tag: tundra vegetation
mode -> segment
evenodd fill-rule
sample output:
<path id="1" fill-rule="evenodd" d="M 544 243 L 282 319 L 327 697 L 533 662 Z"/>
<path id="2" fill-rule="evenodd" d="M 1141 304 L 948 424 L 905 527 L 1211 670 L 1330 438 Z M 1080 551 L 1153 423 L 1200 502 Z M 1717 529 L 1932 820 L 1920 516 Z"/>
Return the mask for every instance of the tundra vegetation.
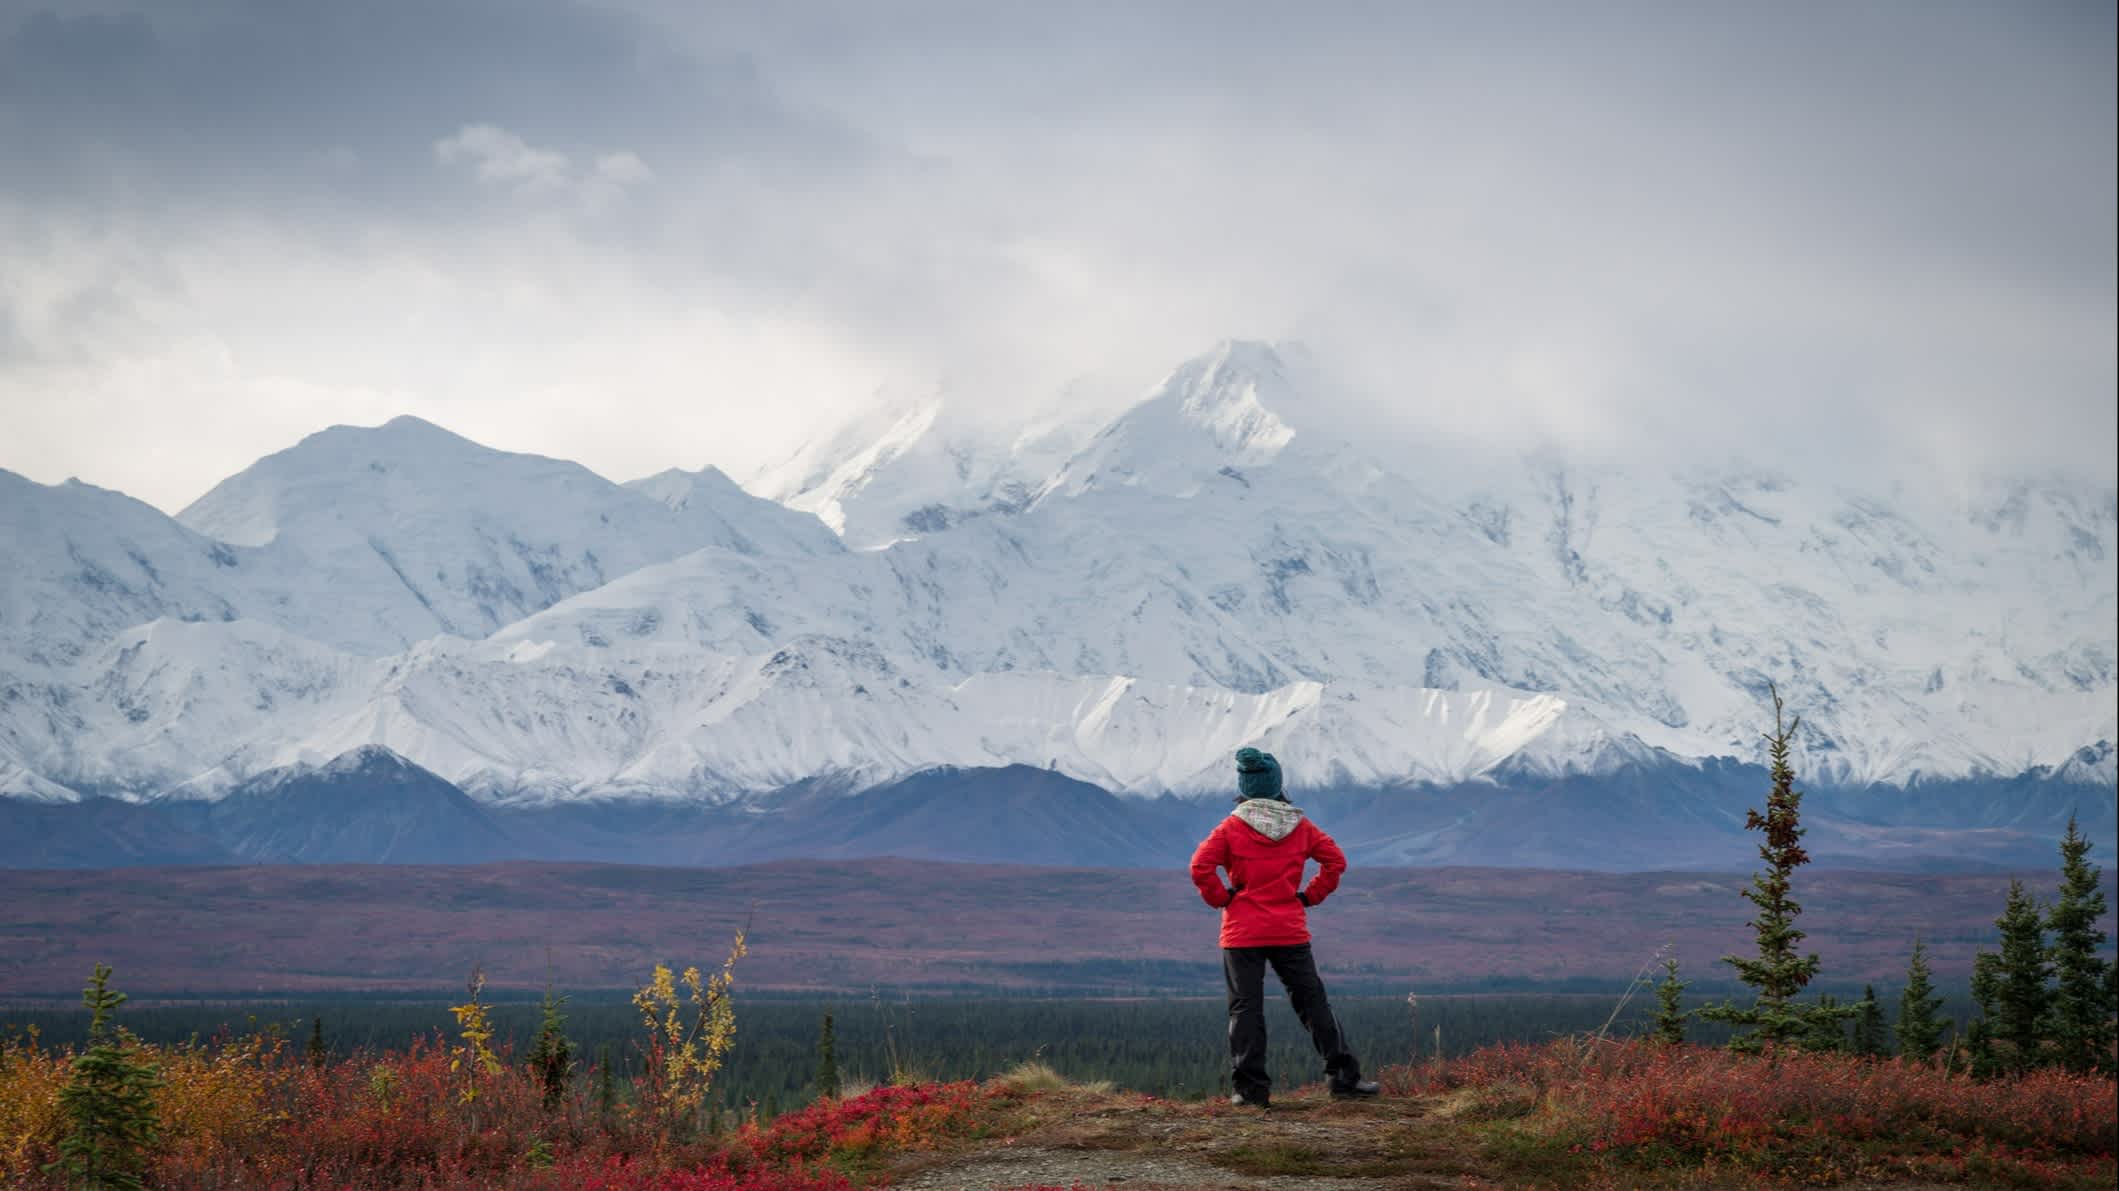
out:
<path id="1" fill-rule="evenodd" d="M 808 1032 L 789 1060 L 803 1094 L 734 1101 L 720 1085 L 739 1037 L 732 988 L 748 942 L 739 931 L 718 970 L 656 968 L 633 998 L 634 1036 L 583 1063 L 564 997 L 548 987 L 526 1048 L 502 1032 L 475 970 L 450 1028 L 388 1046 L 335 1045 L 317 1016 L 301 1031 L 272 1025 L 173 1042 L 148 1042 L 125 1027 L 110 969 L 98 964 L 83 995 L 89 1027 L 78 1043 L 48 1045 L 33 1026 L 0 1039 L 0 1185 L 24 1188 L 583 1188 L 589 1191 L 822 1191 L 886 1185 L 969 1186 L 997 1160 L 1083 1188 L 1154 1179 L 1167 1186 L 1247 1186 L 1245 1178 L 1340 1177 L 1347 1185 L 1584 1186 L 1935 1185 L 2112 1186 L 2119 1143 L 2114 1028 L 2119 996 L 2101 928 L 2105 905 L 2089 842 L 2070 825 L 2054 900 L 2042 905 L 2019 880 L 1999 916 L 1999 950 L 1981 957 L 1970 984 L 1977 1013 L 1960 1036 L 1948 1022 L 1920 941 L 1914 939 L 1894 1022 L 1872 988 L 1852 1005 L 1806 994 L 1822 965 L 1799 952 L 1793 877 L 1805 858 L 1787 745 L 1795 727 L 1776 718 L 1774 788 L 1753 820 L 1766 867 L 1748 889 L 1758 954 L 1727 958 L 1754 997 L 1686 1011 L 1677 961 L 1657 955 L 1627 997 L 1660 968 L 1653 1014 L 1561 1037 L 1420 1056 L 1379 1072 L 1389 1096 L 1375 1104 L 1333 1104 L 1314 1086 L 1277 1096 L 1273 1114 L 1237 1115 L 1216 1097 L 1166 1098 L 1068 1079 L 1039 1051 L 980 1054 L 984 1079 L 936 1079 L 910 1017 L 887 1024 L 877 1082 L 844 1067 L 840 1019 L 805 1015 Z M 1728 1034 L 1726 1046 L 1686 1040 L 1692 1019 Z"/>

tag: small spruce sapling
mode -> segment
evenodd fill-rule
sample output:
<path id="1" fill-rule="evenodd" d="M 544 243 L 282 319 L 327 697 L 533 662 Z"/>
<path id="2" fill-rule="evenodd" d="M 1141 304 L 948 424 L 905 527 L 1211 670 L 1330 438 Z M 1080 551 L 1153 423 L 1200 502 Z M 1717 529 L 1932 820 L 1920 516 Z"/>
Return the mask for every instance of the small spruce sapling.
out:
<path id="1" fill-rule="evenodd" d="M 1684 1042 L 1684 1024 L 1689 1015 L 1682 1007 L 1682 995 L 1689 982 L 1678 980 L 1679 962 L 1674 956 L 1664 960 L 1665 977 L 1656 987 L 1657 1008 L 1653 1036 L 1657 1042 L 1674 1045 Z"/>
<path id="2" fill-rule="evenodd" d="M 827 1012 L 823 1015 L 817 1047 L 818 1061 L 816 1080 L 819 1098 L 836 1099 L 841 1095 L 842 1085 L 836 1058 L 836 1046 L 833 1014 Z"/>
<path id="3" fill-rule="evenodd" d="M 613 1122 L 617 1106 L 617 1094 L 609 1043 L 599 1044 L 596 1060 L 595 1103 L 599 1122 L 607 1127 Z"/>
<path id="4" fill-rule="evenodd" d="M 1932 1060 L 1941 1043 L 1943 1023 L 1938 1013 L 1943 1003 L 1941 997 L 1935 996 L 1931 970 L 1927 962 L 1922 941 L 1916 937 L 1908 968 L 1906 985 L 1901 996 L 1895 1031 L 1899 1054 L 1904 1058 L 1924 1063 Z"/>
<path id="5" fill-rule="evenodd" d="M 1873 987 L 1865 984 L 1862 1000 L 1856 1004 L 1857 1014 L 1854 1020 L 1852 1047 L 1853 1053 L 1864 1057 L 1881 1057 L 1889 1053 L 1889 1047 L 1883 1015 Z"/>
<path id="6" fill-rule="evenodd" d="M 123 1191 L 139 1191 L 161 1128 L 153 1095 L 161 1085 L 154 1068 L 140 1058 L 135 1040 L 111 1019 L 127 996 L 108 987 L 111 968 L 97 963 L 82 999 L 91 1014 L 88 1048 L 73 1060 L 69 1079 L 58 1095 L 59 1109 L 66 1122 L 66 1132 L 58 1146 L 59 1159 L 44 1169 L 70 1186 Z"/>
<path id="7" fill-rule="evenodd" d="M 563 1104 L 573 1064 L 573 1048 L 564 1031 L 565 1016 L 563 1011 L 567 998 L 554 992 L 548 984 L 543 997 L 541 1024 L 529 1057 L 529 1066 L 540 1087 L 542 1107 L 549 1113 L 558 1110 Z"/>
<path id="8" fill-rule="evenodd" d="M 1971 996 L 1979 1015 L 1969 1022 L 1964 1032 L 1965 1063 L 1970 1074 L 1977 1078 L 1986 1078 L 1998 1074 L 2003 1068 L 1996 1055 L 1992 1042 L 1992 1022 L 1996 1015 L 2001 981 L 1999 959 L 1995 954 L 1983 952 L 1975 955 L 1970 984 Z"/>
<path id="9" fill-rule="evenodd" d="M 305 1050 L 305 1056 L 312 1069 L 320 1071 L 324 1069 L 329 1055 L 322 1028 L 321 1015 L 312 1017 L 312 1028 Z"/>

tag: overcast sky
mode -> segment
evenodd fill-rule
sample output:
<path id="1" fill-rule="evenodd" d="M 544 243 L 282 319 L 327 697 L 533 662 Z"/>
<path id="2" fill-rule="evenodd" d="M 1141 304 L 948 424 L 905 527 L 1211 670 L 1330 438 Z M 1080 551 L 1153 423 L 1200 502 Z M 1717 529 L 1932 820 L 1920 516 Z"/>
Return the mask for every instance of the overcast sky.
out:
<path id="1" fill-rule="evenodd" d="M 41 4 L 0 0 L 0 465 L 50 483 L 74 474 L 175 510 L 253 459 L 326 425 L 415 413 L 496 446 L 575 458 L 616 479 L 714 462 L 740 475 L 864 404 L 934 393 L 1005 420 L 1065 399 L 1110 406 L 1225 336 L 1298 340 L 1381 420 L 1450 438 L 1634 453 L 1649 461 L 1741 454 L 1966 470 L 2068 469 L 2110 483 L 2115 470 L 2114 20 L 2110 0 L 1977 3 L 934 3 L 888 0 L 714 6 L 690 0 L 216 0 Z"/>

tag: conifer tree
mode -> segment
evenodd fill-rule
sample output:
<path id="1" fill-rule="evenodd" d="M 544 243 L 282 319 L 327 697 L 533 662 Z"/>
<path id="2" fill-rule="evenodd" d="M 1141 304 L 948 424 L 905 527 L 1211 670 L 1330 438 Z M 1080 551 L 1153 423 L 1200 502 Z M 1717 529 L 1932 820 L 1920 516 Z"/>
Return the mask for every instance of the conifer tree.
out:
<path id="1" fill-rule="evenodd" d="M 1841 1007 L 1836 997 L 1829 993 L 1821 995 L 1806 1017 L 1804 1032 L 1796 1041 L 1803 1049 L 1815 1052 L 1836 1052 L 1848 1049 L 1844 1020 L 1849 1016 L 1860 1011 L 1854 1007 Z"/>
<path id="2" fill-rule="evenodd" d="M 564 1032 L 566 996 L 556 996 L 549 984 L 543 998 L 541 1024 L 529 1057 L 529 1065 L 541 1088 L 542 1104 L 546 1111 L 556 1111 L 563 1103 L 572 1066 L 572 1046 Z"/>
<path id="3" fill-rule="evenodd" d="M 1856 1007 L 1858 1011 L 1854 1021 L 1852 1047 L 1853 1053 L 1866 1057 L 1880 1057 L 1888 1054 L 1889 1049 L 1883 1015 L 1873 987 L 1865 984 L 1863 997 Z"/>
<path id="4" fill-rule="evenodd" d="M 836 1060 L 834 1022 L 832 1014 L 827 1012 L 823 1016 L 817 1048 L 818 1062 L 816 1080 L 819 1097 L 837 1099 L 841 1093 L 841 1081 Z"/>
<path id="5" fill-rule="evenodd" d="M 1931 969 L 1926 961 L 1922 941 L 1916 936 L 1895 1030 L 1900 1056 L 1919 1062 L 1929 1062 L 1941 1044 L 1942 1023 L 1937 1014 L 1943 1001 L 1934 994 Z"/>
<path id="6" fill-rule="evenodd" d="M 322 1030 L 320 1014 L 312 1018 L 312 1030 L 305 1049 L 305 1057 L 313 1069 L 322 1070 L 326 1064 L 327 1050 Z"/>
<path id="7" fill-rule="evenodd" d="M 1810 859 L 1801 844 L 1800 807 L 1802 793 L 1794 789 L 1794 774 L 1789 759 L 1790 745 L 1801 719 L 1784 720 L 1784 704 L 1776 689 L 1770 688 L 1775 710 L 1775 730 L 1768 736 L 1772 786 L 1763 816 L 1754 808 L 1747 813 L 1746 830 L 1759 830 L 1766 836 L 1758 851 L 1768 867 L 1742 893 L 1758 910 L 1751 923 L 1757 939 L 1757 957 L 1730 955 L 1722 958 L 1737 969 L 1740 981 L 1757 991 L 1753 1006 L 1745 1007 L 1729 1002 L 1702 1008 L 1697 1017 L 1744 1027 L 1730 1042 L 1732 1049 L 1749 1052 L 1770 1044 L 1798 1043 L 1805 1039 L 1821 1039 L 1828 1025 L 1836 1032 L 1838 1023 L 1855 1012 L 1849 1007 L 1798 1004 L 1796 998 L 1821 969 L 1818 955 L 1800 956 L 1796 948 L 1806 934 L 1794 925 L 1801 908 L 1791 895 L 1792 873 Z"/>
<path id="8" fill-rule="evenodd" d="M 1992 1042 L 1992 1020 L 1996 1017 L 2000 983 L 1999 959 L 1995 954 L 1982 952 L 1976 955 L 1970 985 L 1972 998 L 1980 1014 L 1968 1024 L 1965 1033 L 1966 1065 L 1973 1076 L 1985 1079 L 2001 1071 Z"/>
<path id="9" fill-rule="evenodd" d="M 59 1146 L 60 1159 L 45 1168 L 46 1172 L 63 1178 L 69 1186 L 115 1191 L 139 1191 L 160 1126 L 152 1094 L 161 1085 L 153 1068 L 140 1059 L 131 1036 L 113 1024 L 112 1016 L 128 997 L 108 987 L 111 968 L 97 963 L 82 1001 L 92 1012 L 88 1049 L 73 1060 L 70 1078 L 57 1097 L 68 1129 Z"/>
<path id="10" fill-rule="evenodd" d="M 1656 987 L 1657 1007 L 1653 1036 L 1659 1042 L 1674 1045 L 1684 1042 L 1684 1022 L 1689 1015 L 1682 1007 L 1682 993 L 1689 983 L 1678 979 L 1678 959 L 1672 957 L 1665 960 L 1665 977 Z"/>
<path id="11" fill-rule="evenodd" d="M 2033 897 L 2027 893 L 2020 880 L 2012 880 L 2003 915 L 1995 921 L 2001 932 L 2000 953 L 1981 953 L 1975 960 L 1975 995 L 1983 982 L 1987 993 L 1981 1011 L 1989 1018 L 1984 1031 L 1989 1048 L 1990 1067 L 1999 1072 L 2021 1072 L 2041 1063 L 2047 1009 L 2051 1000 L 2050 971 L 2044 939 L 2044 920 Z"/>
<path id="12" fill-rule="evenodd" d="M 617 1096 L 609 1043 L 599 1044 L 596 1061 L 597 1073 L 595 1088 L 595 1101 L 599 1121 L 607 1125 L 614 1119 L 617 1102 Z"/>
<path id="13" fill-rule="evenodd" d="M 2110 992 L 2114 964 L 2099 953 L 2106 936 L 2097 925 L 2107 906 L 2100 884 L 2101 869 L 2086 862 L 2091 842 L 2080 833 L 2076 819 L 2072 815 L 2061 845 L 2062 877 L 2057 899 L 2049 909 L 2045 923 L 2052 935 L 2050 955 L 2057 980 L 2049 1008 L 2049 1018 L 2045 1032 L 2055 1044 L 2057 1062 L 2074 1071 L 2110 1070 L 2113 1062 L 2115 1001 Z"/>

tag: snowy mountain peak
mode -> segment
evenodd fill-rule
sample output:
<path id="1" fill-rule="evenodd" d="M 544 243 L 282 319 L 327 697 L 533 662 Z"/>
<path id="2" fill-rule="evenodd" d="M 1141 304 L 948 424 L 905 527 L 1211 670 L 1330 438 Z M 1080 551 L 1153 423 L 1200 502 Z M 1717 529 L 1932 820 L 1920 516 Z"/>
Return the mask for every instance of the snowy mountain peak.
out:
<path id="1" fill-rule="evenodd" d="M 942 416 L 943 402 L 939 396 L 930 395 L 912 399 L 883 399 L 857 415 L 805 441 L 787 457 L 754 473 L 747 486 L 766 498 L 792 505 L 801 502 L 817 504 L 858 491 L 872 474 L 923 438 Z"/>
<path id="2" fill-rule="evenodd" d="M 219 485 L 177 517 L 184 526 L 221 541 L 267 548 L 281 572 L 300 577 L 300 602 L 280 601 L 279 619 L 332 644 L 365 652 L 393 652 L 435 634 L 480 638 L 508 623 L 631 571 L 709 546 L 796 558 L 840 548 L 814 519 L 747 495 L 716 473 L 691 475 L 677 501 L 668 500 L 669 481 L 656 494 L 618 485 L 573 462 L 491 449 L 416 418 L 402 417 L 376 428 L 335 426 L 265 458 Z M 351 615 L 331 615 L 322 591 L 347 599 L 359 610 Z"/>
<path id="3" fill-rule="evenodd" d="M 968 407 L 936 397 L 886 406 L 813 441 L 787 461 L 757 474 L 751 488 L 792 508 L 815 513 L 851 546 L 869 550 L 938 532 L 969 520 L 1016 513 L 1028 507 L 1051 475 L 1079 446 L 1090 426 L 1080 417 L 1054 417 L 1026 427 L 1000 427 L 980 419 Z"/>
<path id="4" fill-rule="evenodd" d="M 931 399 L 893 408 L 884 419 L 862 419 L 823 439 L 807 445 L 786 463 L 761 475 L 761 488 L 791 508 L 814 514 L 836 533 L 848 534 L 848 502 L 869 487 L 888 468 L 924 446 L 931 455 L 937 447 L 929 438 L 943 410 L 940 399 Z"/>
<path id="5" fill-rule="evenodd" d="M 1179 369 L 1163 387 L 1178 397 L 1180 411 L 1209 434 L 1217 446 L 1239 458 L 1254 461 L 1269 459 L 1294 438 L 1295 432 L 1272 407 L 1288 409 L 1296 398 L 1280 357 L 1265 343 L 1226 340 L 1213 352 Z"/>
<path id="6" fill-rule="evenodd" d="M 548 497 L 614 487 L 576 463 L 491 449 L 418 418 L 403 415 L 377 427 L 336 426 L 306 437 L 292 447 L 266 457 L 215 487 L 176 516 L 192 530 L 236 545 L 265 546 L 285 532 L 307 532 L 322 524 L 372 516 L 402 523 L 452 507 L 475 515 L 509 510 L 525 486 L 542 490 Z"/>
<path id="7" fill-rule="evenodd" d="M 650 476 L 627 482 L 625 486 L 650 498 L 675 511 L 682 512 L 692 507 L 695 502 L 703 504 L 711 500 L 739 497 L 744 494 L 737 483 L 717 468 L 710 466 L 695 471 L 672 468 Z"/>
<path id="8" fill-rule="evenodd" d="M 153 507 L 120 493 L 77 481 L 45 486 L 10 472 L 0 471 L 0 555 L 7 563 L 0 575 L 0 674 L 68 664 L 120 630 L 164 616 L 201 620 L 226 620 L 239 614 L 234 588 L 249 575 L 256 560 L 248 554 L 190 532 Z"/>
<path id="9" fill-rule="evenodd" d="M 333 758 L 315 771 L 321 774 L 331 776 L 374 775 L 420 771 L 420 767 L 390 748 L 380 744 L 365 744 Z"/>
<path id="10" fill-rule="evenodd" d="M 402 414 L 389 419 L 377 429 L 404 434 L 414 434 L 431 433 L 462 442 L 470 441 L 459 436 L 432 422 L 414 415 Z M 342 425 L 336 429 L 362 429 Z"/>
<path id="11" fill-rule="evenodd" d="M 1215 475 L 1239 479 L 1241 470 L 1271 463 L 1297 436 L 1282 412 L 1300 405 L 1283 359 L 1268 345 L 1250 341 L 1229 340 L 1178 368 L 1138 404 L 1107 425 L 1048 482 L 1044 492 L 1073 495 L 1116 487 L 1143 487 L 1169 495 L 1190 497 Z"/>
<path id="12" fill-rule="evenodd" d="M 373 428 L 342 424 L 329 428 L 309 438 L 386 448 L 399 453 L 423 452 L 435 455 L 492 453 L 493 449 L 428 420 L 412 415 L 398 415 Z"/>

